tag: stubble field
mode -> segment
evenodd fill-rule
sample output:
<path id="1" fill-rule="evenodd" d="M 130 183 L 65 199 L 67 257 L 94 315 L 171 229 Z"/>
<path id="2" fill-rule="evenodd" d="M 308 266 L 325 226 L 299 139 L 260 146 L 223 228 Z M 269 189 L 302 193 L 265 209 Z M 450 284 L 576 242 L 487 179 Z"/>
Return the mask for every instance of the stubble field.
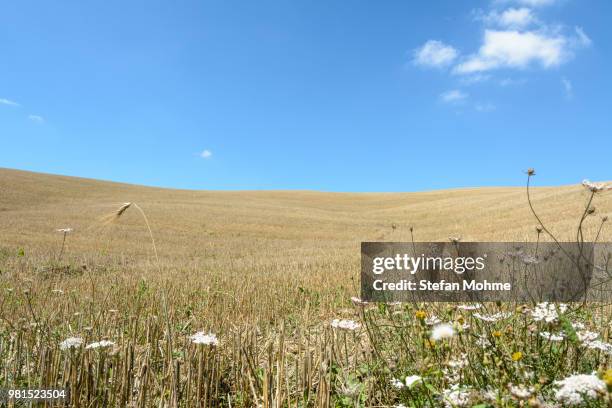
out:
<path id="1" fill-rule="evenodd" d="M 465 305 L 445 304 L 365 305 L 350 299 L 358 295 L 360 241 L 411 241 L 411 229 L 416 241 L 447 241 L 451 235 L 466 241 L 535 241 L 537 223 L 529 211 L 524 188 L 482 188 L 412 193 L 328 193 L 304 191 L 206 192 L 161 189 L 0 169 L 0 388 L 68 388 L 70 406 L 174 406 L 289 407 L 322 406 L 567 406 L 573 401 L 592 406 L 606 406 L 611 400 L 605 386 L 612 384 L 610 332 L 612 316 L 606 305 L 573 306 L 535 305 Z M 544 223 L 562 240 L 572 241 L 590 193 L 580 185 L 532 190 L 532 200 Z M 584 235 L 593 238 L 602 227 L 600 240 L 610 241 L 612 232 L 602 218 L 612 215 L 612 193 L 597 194 L 593 212 L 585 222 Z M 588 388 L 587 394 L 571 394 L 575 381 Z M 115 213 L 126 202 L 132 203 L 118 218 Z M 150 234 L 139 207 L 149 221 Z"/>

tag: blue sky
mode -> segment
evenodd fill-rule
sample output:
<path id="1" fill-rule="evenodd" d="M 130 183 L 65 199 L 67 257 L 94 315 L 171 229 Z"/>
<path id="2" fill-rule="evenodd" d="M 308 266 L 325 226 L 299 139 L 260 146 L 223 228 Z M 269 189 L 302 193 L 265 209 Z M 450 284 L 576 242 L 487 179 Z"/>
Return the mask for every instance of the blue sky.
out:
<path id="1" fill-rule="evenodd" d="M 166 187 L 202 189 L 311 189 L 333 191 L 412 191 L 473 186 L 522 185 L 527 167 L 537 168 L 539 185 L 578 183 L 584 178 L 610 180 L 609 153 L 612 149 L 609 96 L 612 89 L 612 29 L 609 24 L 612 2 L 604 0 L 393 1 L 178 1 L 20 1 L 0 3 L 0 166 Z"/>

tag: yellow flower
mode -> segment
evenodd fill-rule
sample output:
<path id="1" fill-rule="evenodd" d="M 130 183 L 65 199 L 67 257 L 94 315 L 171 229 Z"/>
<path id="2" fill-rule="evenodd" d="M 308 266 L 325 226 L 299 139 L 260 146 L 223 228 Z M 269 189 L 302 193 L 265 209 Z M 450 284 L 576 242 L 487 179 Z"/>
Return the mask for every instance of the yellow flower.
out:
<path id="1" fill-rule="evenodd" d="M 497 338 L 501 337 L 502 336 L 502 332 L 500 331 L 496 331 L 492 332 L 492 335 Z"/>
<path id="2" fill-rule="evenodd" d="M 423 319 L 426 317 L 426 312 L 422 310 L 418 310 L 415 314 L 415 317 L 422 320 Z"/>
<path id="3" fill-rule="evenodd" d="M 608 369 L 603 375 L 603 381 L 609 386 L 607 387 L 612 387 L 612 369 Z"/>
<path id="4" fill-rule="evenodd" d="M 512 354 L 512 359 L 513 361 L 517 361 L 521 360 L 523 356 L 522 352 L 518 351 Z"/>
<path id="5" fill-rule="evenodd" d="M 460 324 L 464 324 L 465 320 L 463 316 L 458 316 L 456 319 L 456 321 Z"/>

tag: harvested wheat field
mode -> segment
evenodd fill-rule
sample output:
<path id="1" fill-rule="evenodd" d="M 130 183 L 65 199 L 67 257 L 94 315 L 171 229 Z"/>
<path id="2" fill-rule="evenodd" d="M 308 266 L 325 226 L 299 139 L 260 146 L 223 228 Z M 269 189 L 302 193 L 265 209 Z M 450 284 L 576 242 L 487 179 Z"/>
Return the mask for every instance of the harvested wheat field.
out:
<path id="1" fill-rule="evenodd" d="M 416 241 L 447 241 L 449 236 L 461 236 L 462 241 L 536 241 L 538 224 L 529 209 L 525 188 L 476 188 L 416 193 L 329 193 L 309 191 L 243 191 L 235 192 L 170 190 L 4 169 L 0 169 L 0 388 L 68 388 L 67 405 L 78 407 L 254 407 L 370 407 L 377 406 L 456 407 L 568 406 L 576 402 L 602 408 L 611 402 L 606 387 L 612 385 L 611 313 L 604 305 L 548 305 L 364 304 L 354 297 L 359 295 L 360 241 L 411 241 L 411 228 Z M 532 203 L 546 226 L 561 240 L 572 241 L 588 200 L 593 197 L 594 212 L 586 217 L 583 234 L 589 239 L 612 240 L 612 231 L 604 219 L 612 214 L 612 193 L 576 186 L 532 188 Z"/>

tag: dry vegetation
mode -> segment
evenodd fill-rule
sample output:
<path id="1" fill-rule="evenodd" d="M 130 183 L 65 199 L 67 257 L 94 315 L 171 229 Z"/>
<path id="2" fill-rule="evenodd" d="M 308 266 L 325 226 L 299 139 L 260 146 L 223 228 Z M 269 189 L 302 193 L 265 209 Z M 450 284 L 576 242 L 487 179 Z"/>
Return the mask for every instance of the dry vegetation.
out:
<path id="1" fill-rule="evenodd" d="M 556 381 L 575 373 L 605 372 L 612 359 L 607 351 L 590 349 L 578 340 L 570 324 L 579 322 L 609 343 L 611 312 L 600 305 L 568 312 L 550 324 L 531 320 L 532 305 L 487 306 L 486 315 L 508 310 L 512 316 L 488 323 L 453 305 L 352 305 L 350 298 L 359 294 L 359 242 L 368 240 L 409 241 L 412 226 L 417 241 L 444 240 L 459 234 L 463 240 L 535 241 L 535 222 L 526 203 L 524 188 L 482 188 L 403 194 L 350 194 L 307 192 L 215 192 L 168 190 L 0 169 L 0 387 L 70 387 L 70 406 L 269 407 L 344 406 L 454 406 L 465 392 L 468 406 L 545 406 L 545 400 L 554 401 Z M 580 186 L 534 189 L 532 200 L 546 224 L 563 240 L 572 240 L 589 193 Z M 596 212 L 585 223 L 585 236 L 595 236 L 603 216 L 612 215 L 612 194 L 604 194 L 595 199 Z M 158 262 L 141 213 L 130 207 L 112 224 L 103 219 L 126 202 L 137 203 L 148 216 L 158 253 Z M 455 336 L 442 341 L 430 342 L 432 327 L 425 322 L 434 316 L 454 324 Z M 217 334 L 219 345 L 195 344 L 189 337 L 200 331 Z M 421 375 L 422 381 L 410 387 L 394 387 L 390 381 L 411 375 Z M 333 329 L 329 323 L 336 318 L 350 319 L 360 326 L 353 330 Z M 59 345 L 68 337 L 80 337 L 84 344 L 63 350 Z M 558 342 L 545 339 L 539 333 L 563 331 L 568 337 Z M 85 349 L 85 345 L 103 340 L 114 342 L 111 346 Z M 602 393 L 587 404 L 604 407 L 607 396 Z M 526 397 L 517 396 L 512 387 L 534 388 Z M 61 251 L 63 235 L 55 229 L 72 228 Z M 610 241 L 612 231 L 603 229 L 601 240 Z"/>

